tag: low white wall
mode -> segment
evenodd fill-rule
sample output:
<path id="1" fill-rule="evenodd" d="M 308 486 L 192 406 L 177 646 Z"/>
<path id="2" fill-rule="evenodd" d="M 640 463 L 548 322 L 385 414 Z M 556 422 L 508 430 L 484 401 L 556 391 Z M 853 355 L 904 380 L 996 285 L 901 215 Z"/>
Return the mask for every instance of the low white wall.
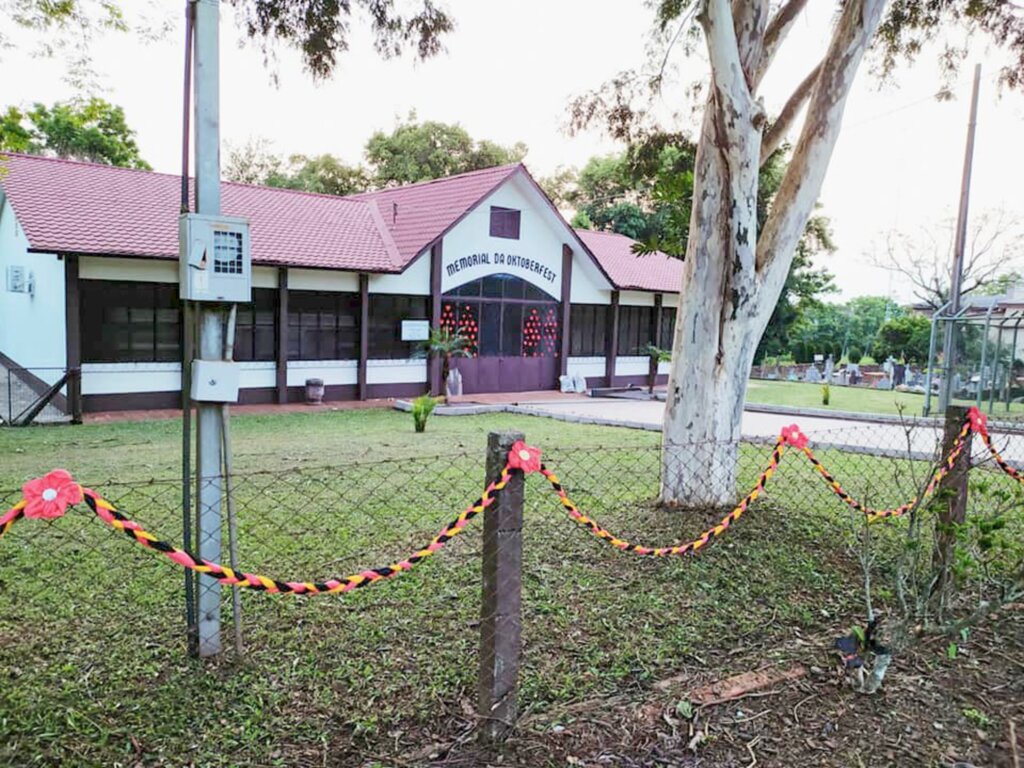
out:
<path id="1" fill-rule="evenodd" d="M 355 385 L 358 381 L 358 362 L 354 360 L 329 361 L 288 361 L 287 386 L 304 386 L 307 378 L 318 378 L 323 380 L 325 385 Z"/>
<path id="2" fill-rule="evenodd" d="M 82 365 L 82 387 L 84 395 L 180 391 L 180 363 L 141 362 L 137 363 L 86 363 Z M 275 363 L 271 361 L 240 362 L 240 389 L 275 387 L 276 383 L 276 372 Z"/>
<path id="3" fill-rule="evenodd" d="M 174 391 L 180 391 L 181 369 L 179 363 L 83 363 L 82 368 L 82 394 L 87 395 Z"/>
<path id="4" fill-rule="evenodd" d="M 271 361 L 241 362 L 237 364 L 241 367 L 240 388 L 244 389 L 253 388 L 276 388 L 276 363 Z"/>
<path id="5" fill-rule="evenodd" d="M 605 373 L 605 357 L 570 357 L 567 364 L 567 374 L 573 376 L 580 375 L 586 378 L 595 378 L 604 377 Z"/>
<path id="6" fill-rule="evenodd" d="M 648 357 L 644 356 L 620 356 L 616 358 L 615 376 L 644 375 L 648 375 L 650 362 Z"/>
<path id="7" fill-rule="evenodd" d="M 367 360 L 367 384 L 426 383 L 428 374 L 427 361 L 423 359 L 374 360 Z"/>

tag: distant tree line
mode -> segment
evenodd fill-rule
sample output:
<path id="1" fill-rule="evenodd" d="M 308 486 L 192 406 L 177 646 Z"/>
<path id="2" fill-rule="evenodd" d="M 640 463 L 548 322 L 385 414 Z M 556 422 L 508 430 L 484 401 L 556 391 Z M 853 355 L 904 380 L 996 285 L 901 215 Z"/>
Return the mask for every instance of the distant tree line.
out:
<path id="1" fill-rule="evenodd" d="M 141 156 L 135 140 L 135 133 L 127 124 L 122 108 L 95 97 L 58 102 L 49 107 L 38 102 L 29 107 L 10 106 L 0 113 L 0 150 L 65 158 L 132 168 L 149 169 L 149 165 Z"/>
<path id="2" fill-rule="evenodd" d="M 265 139 L 255 139 L 229 151 L 224 168 L 224 178 L 235 181 L 335 195 L 345 195 L 440 178 L 460 173 L 519 162 L 525 157 L 528 148 L 522 143 L 505 146 L 486 140 L 475 140 L 461 125 L 432 121 L 418 122 L 414 112 L 389 132 L 377 131 L 365 143 L 362 164 L 348 164 L 332 154 L 309 155 L 295 154 L 285 157 L 274 153 Z"/>

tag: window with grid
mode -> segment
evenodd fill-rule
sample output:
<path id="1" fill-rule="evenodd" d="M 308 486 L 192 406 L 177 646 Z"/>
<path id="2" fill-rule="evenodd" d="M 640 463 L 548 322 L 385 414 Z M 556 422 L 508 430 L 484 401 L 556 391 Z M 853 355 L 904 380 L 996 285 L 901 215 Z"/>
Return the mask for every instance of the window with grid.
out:
<path id="1" fill-rule="evenodd" d="M 277 289 L 252 289 L 252 302 L 248 304 L 239 304 L 237 310 L 234 351 L 234 359 L 240 361 L 274 361 L 276 357 L 277 335 Z"/>
<path id="2" fill-rule="evenodd" d="M 291 360 L 358 360 L 360 299 L 358 293 L 346 293 L 294 291 L 289 293 L 288 308 L 288 355 Z"/>
<path id="3" fill-rule="evenodd" d="M 92 280 L 81 280 L 80 285 L 80 315 L 83 362 L 175 362 L 181 360 L 181 315 L 177 284 Z"/>
<path id="4" fill-rule="evenodd" d="M 581 357 L 595 356 L 602 357 L 606 355 L 606 339 L 609 305 L 572 304 L 570 311 L 570 355 Z"/>
<path id="5" fill-rule="evenodd" d="M 620 306 L 619 313 L 618 356 L 634 356 L 646 354 L 641 349 L 653 341 L 652 335 L 653 325 L 653 307 L 629 306 Z"/>
<path id="6" fill-rule="evenodd" d="M 368 339 L 370 359 L 409 359 L 422 347 L 422 342 L 406 342 L 401 340 L 401 325 L 403 320 L 430 320 L 429 297 L 392 294 L 369 294 L 369 328 Z"/>
<path id="7" fill-rule="evenodd" d="M 672 307 L 662 307 L 661 311 L 662 313 L 660 335 L 657 345 L 664 350 L 672 350 L 673 339 L 676 317 L 676 308 Z"/>
<path id="8" fill-rule="evenodd" d="M 490 236 L 509 239 L 520 239 L 521 210 L 491 206 L 490 211 Z"/>

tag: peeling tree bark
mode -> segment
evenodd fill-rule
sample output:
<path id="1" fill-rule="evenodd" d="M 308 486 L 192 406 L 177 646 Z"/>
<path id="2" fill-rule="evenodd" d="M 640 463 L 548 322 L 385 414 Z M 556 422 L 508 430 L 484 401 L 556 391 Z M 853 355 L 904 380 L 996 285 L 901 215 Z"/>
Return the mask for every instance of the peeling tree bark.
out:
<path id="1" fill-rule="evenodd" d="M 708 45 L 713 80 L 697 149 L 692 210 L 664 421 L 662 461 L 662 503 L 686 506 L 720 506 L 734 503 L 736 491 L 736 459 L 747 380 L 758 344 L 780 294 L 798 242 L 816 202 L 838 134 L 846 98 L 864 52 L 878 24 L 885 0 L 847 0 L 815 82 L 797 101 L 807 100 L 807 118 L 763 233 L 758 237 L 756 208 L 765 116 L 754 90 L 801 2 L 795 0 L 782 7 L 787 19 L 767 21 L 767 2 L 705 0 L 700 19 Z"/>

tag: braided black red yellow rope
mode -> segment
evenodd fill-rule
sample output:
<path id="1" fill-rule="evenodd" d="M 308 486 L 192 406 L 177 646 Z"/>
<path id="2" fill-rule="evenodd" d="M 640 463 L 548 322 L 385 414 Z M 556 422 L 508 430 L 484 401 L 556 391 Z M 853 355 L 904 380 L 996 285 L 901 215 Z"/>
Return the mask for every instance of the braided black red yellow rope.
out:
<path id="1" fill-rule="evenodd" d="M 487 486 L 480 498 L 470 505 L 423 548 L 394 564 L 367 570 L 348 576 L 317 582 L 283 581 L 252 573 L 237 572 L 228 566 L 205 560 L 186 550 L 159 539 L 125 516 L 110 502 L 92 490 L 80 487 L 62 486 L 72 498 L 84 499 L 87 506 L 106 523 L 141 545 L 164 555 L 176 563 L 195 572 L 213 577 L 223 584 L 272 593 L 315 594 L 342 593 L 367 586 L 407 571 L 428 558 L 462 532 L 471 520 L 491 505 L 510 480 L 514 468 L 508 463 L 502 470 L 498 479 Z M 24 515 L 29 502 L 24 498 L 0 519 L 0 538 Z M 46 501 L 54 502 L 59 491 L 56 487 L 43 490 L 55 495 Z M 57 517 L 54 513 L 39 517 Z"/>
<path id="2" fill-rule="evenodd" d="M 936 470 L 923 492 L 897 507 L 886 509 L 875 509 L 863 504 L 851 496 L 828 471 L 816 457 L 808 446 L 804 445 L 801 450 L 836 495 L 847 505 L 871 519 L 902 516 L 933 494 L 947 474 L 953 469 L 962 452 L 969 443 L 967 438 L 971 431 L 971 424 L 966 420 L 950 451 Z"/>
<path id="3" fill-rule="evenodd" d="M 482 494 L 423 548 L 397 563 L 322 582 L 283 581 L 245 572 L 203 559 L 190 552 L 158 539 L 121 513 L 113 504 L 95 492 L 76 484 L 65 470 L 56 470 L 23 486 L 24 497 L 0 518 L 0 539 L 22 518 L 55 518 L 61 516 L 67 507 L 83 501 L 101 520 L 143 546 L 161 553 L 181 566 L 217 579 L 223 584 L 273 593 L 312 594 L 343 593 L 385 580 L 409 570 L 429 557 L 462 532 L 470 521 L 490 506 L 509 482 L 514 472 L 540 472 L 548 481 L 571 519 L 579 525 L 618 550 L 642 556 L 667 557 L 697 552 L 736 523 L 766 488 L 788 446 L 795 447 L 803 453 L 837 496 L 850 507 L 872 520 L 903 515 L 933 493 L 969 445 L 971 433 L 981 436 L 999 467 L 1018 482 L 1024 483 L 1024 475 L 1013 468 L 998 452 L 988 432 L 985 417 L 977 408 L 971 408 L 951 449 L 937 469 L 922 494 L 895 508 L 880 510 L 864 505 L 844 490 L 808 447 L 807 438 L 796 425 L 785 427 L 775 444 L 768 464 L 753 488 L 718 524 L 691 541 L 671 546 L 647 547 L 631 543 L 613 534 L 583 513 L 569 497 L 557 476 L 540 461 L 540 451 L 521 442 L 514 444 L 500 475 Z"/>
<path id="4" fill-rule="evenodd" d="M 780 437 L 774 447 L 768 466 L 761 474 L 753 489 L 715 526 L 707 530 L 694 540 L 682 544 L 659 547 L 646 547 L 631 543 L 614 535 L 580 511 L 576 504 L 571 501 L 556 475 L 543 464 L 540 469 L 541 474 L 548 480 L 571 519 L 596 536 L 617 549 L 637 555 L 658 557 L 675 556 L 697 551 L 703 547 L 713 538 L 719 536 L 727 531 L 732 523 L 736 522 L 765 489 L 766 485 L 778 466 L 786 444 L 784 438 Z"/>

